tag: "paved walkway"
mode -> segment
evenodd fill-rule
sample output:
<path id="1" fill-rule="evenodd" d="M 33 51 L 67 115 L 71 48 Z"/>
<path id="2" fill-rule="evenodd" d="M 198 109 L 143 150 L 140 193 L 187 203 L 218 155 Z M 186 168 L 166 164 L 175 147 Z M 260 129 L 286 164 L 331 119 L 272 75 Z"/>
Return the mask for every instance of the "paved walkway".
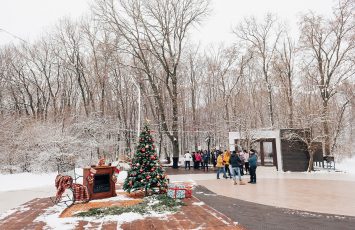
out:
<path id="1" fill-rule="evenodd" d="M 255 184 L 240 185 L 234 186 L 232 180 L 226 179 L 222 180 L 204 180 L 198 181 L 198 185 L 202 185 L 217 194 L 229 197 L 262 204 L 280 207 L 314 212 L 327 213 L 338 215 L 344 215 L 355 216 L 355 201 L 354 196 L 355 186 L 355 182 L 345 181 L 307 180 L 301 179 L 261 179 Z"/>
<path id="2" fill-rule="evenodd" d="M 355 217 L 341 216 L 326 214 L 322 214 L 275 207 L 258 204 L 241 200 L 223 196 L 216 194 L 202 186 L 197 186 L 195 193 L 196 197 L 215 209 L 224 214 L 236 222 L 248 229 L 257 230 L 283 230 L 287 229 L 298 230 L 332 230 L 336 229 L 347 230 L 353 230 L 355 225 Z"/>
<path id="3" fill-rule="evenodd" d="M 355 185 L 355 176 L 346 174 L 338 173 L 282 173 L 276 172 L 273 168 L 259 167 L 257 170 L 257 184 L 253 185 L 249 184 L 241 186 L 240 185 L 234 186 L 232 180 L 228 179 L 223 179 L 217 180 L 215 174 L 177 175 L 171 176 L 171 180 L 185 180 L 188 178 L 195 180 L 197 184 L 204 186 L 213 192 L 224 196 L 267 205 L 313 212 L 326 213 L 337 215 L 342 215 L 355 216 L 355 201 L 354 197 Z M 242 178 L 246 183 L 249 179 L 249 176 L 247 175 Z"/>
<path id="4" fill-rule="evenodd" d="M 215 173 L 204 173 L 199 170 L 187 171 L 180 169 L 176 171 L 168 172 L 169 177 L 171 181 L 183 181 L 194 180 L 197 184 L 202 185 L 209 189 L 212 196 L 195 194 L 211 206 L 222 212 L 230 217 L 234 220 L 244 224 L 250 222 L 251 217 L 255 218 L 254 225 L 244 225 L 253 229 L 283 229 L 287 228 L 302 229 L 297 226 L 309 227 L 303 229 L 322 229 L 318 226 L 323 226 L 323 222 L 328 223 L 325 219 L 329 219 L 329 226 L 334 226 L 333 222 L 338 224 L 334 229 L 347 229 L 348 225 L 355 226 L 354 220 L 355 212 L 355 200 L 353 197 L 353 191 L 355 191 L 355 175 L 334 172 L 328 173 L 288 173 L 276 172 L 274 168 L 258 167 L 257 171 L 258 183 L 255 185 L 248 184 L 243 186 L 238 185 L 234 186 L 231 179 L 223 179 L 217 180 Z M 33 199 L 32 197 L 41 197 L 53 195 L 55 192 L 53 186 L 46 188 L 38 188 L 21 191 L 0 192 L 0 213 L 2 208 L 8 209 L 14 207 L 27 200 Z M 31 217 L 35 213 L 29 213 L 26 207 L 22 206 L 24 211 L 28 212 L 22 215 L 22 217 Z M 244 204 L 245 209 L 240 213 L 238 207 Z M 261 228 L 261 223 L 265 223 L 270 228 Z M 45 207 L 39 206 L 36 210 L 42 210 Z M 0 219 L 0 230 L 4 226 Z M 248 182 L 248 174 L 243 179 Z M 16 214 L 13 214 L 14 220 L 17 220 Z M 344 226 L 338 223 L 344 222 Z M 279 225 L 286 228 L 278 228 Z M 296 223 L 298 218 L 300 223 Z M 156 222 L 157 226 L 161 225 Z M 301 223 L 305 220 L 305 224 Z M 132 227 L 131 225 L 126 228 Z"/>

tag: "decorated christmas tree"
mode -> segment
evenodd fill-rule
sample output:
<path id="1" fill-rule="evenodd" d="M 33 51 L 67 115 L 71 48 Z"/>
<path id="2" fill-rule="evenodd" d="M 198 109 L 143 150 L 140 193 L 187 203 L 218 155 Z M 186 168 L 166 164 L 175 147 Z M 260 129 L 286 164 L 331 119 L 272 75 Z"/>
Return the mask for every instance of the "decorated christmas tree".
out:
<path id="1" fill-rule="evenodd" d="M 155 150 L 154 141 L 151 135 L 151 132 L 147 124 L 145 124 L 144 128 L 140 135 L 139 141 L 136 152 L 132 160 L 131 168 L 128 172 L 128 174 L 123 186 L 123 189 L 128 192 L 132 192 L 138 190 L 144 190 L 146 195 L 149 190 L 155 190 L 164 191 L 167 186 L 167 177 L 163 168 L 162 167 Z"/>

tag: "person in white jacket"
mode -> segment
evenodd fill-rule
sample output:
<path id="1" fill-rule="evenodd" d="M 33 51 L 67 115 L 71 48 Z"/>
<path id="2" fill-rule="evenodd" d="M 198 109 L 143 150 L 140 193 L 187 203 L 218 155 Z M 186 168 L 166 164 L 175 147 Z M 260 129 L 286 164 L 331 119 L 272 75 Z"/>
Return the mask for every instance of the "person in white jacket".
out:
<path id="1" fill-rule="evenodd" d="M 190 151 L 187 151 L 184 156 L 185 162 L 185 170 L 187 169 L 187 165 L 190 171 L 190 162 L 192 159 L 192 157 L 190 153 L 188 152 Z"/>

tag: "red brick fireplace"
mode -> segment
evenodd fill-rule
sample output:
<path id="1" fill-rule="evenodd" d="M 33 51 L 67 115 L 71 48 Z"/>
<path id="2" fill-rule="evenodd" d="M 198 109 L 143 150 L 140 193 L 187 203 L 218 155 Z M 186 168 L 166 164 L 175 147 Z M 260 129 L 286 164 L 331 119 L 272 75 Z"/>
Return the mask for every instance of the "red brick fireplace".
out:
<path id="1" fill-rule="evenodd" d="M 83 177 L 84 175 L 83 185 L 87 186 L 89 190 L 90 195 L 90 199 L 101 199 L 116 196 L 115 183 L 113 180 L 114 170 L 115 167 L 111 166 L 98 166 L 96 167 L 85 167 L 83 170 Z M 87 178 L 92 175 L 93 180 L 91 184 Z"/>

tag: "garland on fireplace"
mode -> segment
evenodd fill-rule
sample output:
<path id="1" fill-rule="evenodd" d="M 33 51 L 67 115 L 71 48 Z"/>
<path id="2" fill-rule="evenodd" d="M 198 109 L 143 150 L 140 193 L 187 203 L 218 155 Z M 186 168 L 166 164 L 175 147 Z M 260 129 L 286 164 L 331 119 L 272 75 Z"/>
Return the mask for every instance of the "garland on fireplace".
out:
<path id="1" fill-rule="evenodd" d="M 123 189 L 128 192 L 131 192 L 139 190 L 144 191 L 147 196 L 149 190 L 153 191 L 157 190 L 161 192 L 165 192 L 167 186 L 168 180 L 164 170 L 158 158 L 155 148 L 154 143 L 149 126 L 145 124 L 144 128 L 140 135 L 138 143 L 136 152 L 132 160 L 131 168 L 128 172 L 128 174 L 123 186 Z"/>

